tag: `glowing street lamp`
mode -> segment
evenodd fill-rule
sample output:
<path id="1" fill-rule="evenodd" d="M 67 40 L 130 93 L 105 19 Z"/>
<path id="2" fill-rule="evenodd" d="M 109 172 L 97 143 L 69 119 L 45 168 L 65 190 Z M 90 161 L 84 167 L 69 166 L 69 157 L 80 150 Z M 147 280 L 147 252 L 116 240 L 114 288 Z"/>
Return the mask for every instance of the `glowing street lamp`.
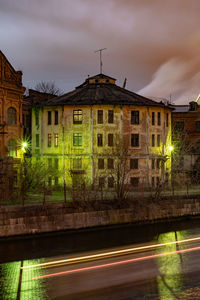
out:
<path id="1" fill-rule="evenodd" d="M 174 147 L 171 145 L 169 148 L 170 151 L 173 151 Z"/>

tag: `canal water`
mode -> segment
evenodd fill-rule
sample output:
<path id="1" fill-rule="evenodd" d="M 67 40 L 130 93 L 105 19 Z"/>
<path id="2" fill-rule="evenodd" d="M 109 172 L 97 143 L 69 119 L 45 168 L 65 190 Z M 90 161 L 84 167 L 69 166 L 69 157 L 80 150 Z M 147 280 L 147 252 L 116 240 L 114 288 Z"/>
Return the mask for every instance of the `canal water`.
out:
<path id="1" fill-rule="evenodd" d="M 11 239 L 0 239 L 0 299 L 4 300 L 21 299 L 30 300 L 45 299 L 51 299 L 47 294 L 46 288 L 42 281 L 33 281 L 31 284 L 37 284 L 38 286 L 30 285 L 28 278 L 24 278 L 20 267 L 43 262 L 47 258 L 51 258 L 59 256 L 72 255 L 79 254 L 83 252 L 120 247 L 131 245 L 156 241 L 162 243 L 166 243 L 169 239 L 172 232 L 179 238 L 186 238 L 191 232 L 198 234 L 200 231 L 200 224 L 199 219 L 189 219 L 182 221 L 166 222 L 147 225 L 126 225 L 118 227 L 98 228 L 87 230 L 82 230 L 67 232 L 62 232 L 36 236 Z M 39 276 L 43 274 L 43 270 L 35 270 L 35 274 L 30 276 Z M 156 283 L 156 290 L 163 285 L 162 277 L 160 281 Z M 179 278 L 176 283 L 178 286 L 181 278 Z M 172 264 L 176 265 L 176 262 L 172 260 Z M 159 260 L 162 264 L 162 259 Z"/>

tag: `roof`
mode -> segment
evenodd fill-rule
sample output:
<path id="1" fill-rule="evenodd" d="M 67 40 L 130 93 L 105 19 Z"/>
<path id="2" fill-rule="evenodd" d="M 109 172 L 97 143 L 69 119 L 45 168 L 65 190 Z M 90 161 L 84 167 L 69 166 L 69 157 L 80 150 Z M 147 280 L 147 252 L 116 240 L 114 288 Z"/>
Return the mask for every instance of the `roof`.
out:
<path id="1" fill-rule="evenodd" d="M 189 105 L 172 105 L 173 111 L 173 113 L 182 113 L 189 112 L 189 107 L 190 109 Z"/>
<path id="2" fill-rule="evenodd" d="M 146 106 L 167 107 L 168 109 L 172 109 L 161 102 L 159 103 L 130 91 L 120 87 L 113 83 L 114 78 L 107 76 L 103 74 L 99 74 L 92 77 L 89 77 L 83 84 L 79 86 L 74 90 L 63 95 L 46 101 L 43 105 L 51 106 L 64 105 L 100 105 L 105 104 L 112 105 L 125 105 Z M 94 79 L 99 78 L 104 79 L 104 82 L 91 82 L 90 78 Z M 112 79 L 109 81 L 105 82 L 105 79 Z"/>

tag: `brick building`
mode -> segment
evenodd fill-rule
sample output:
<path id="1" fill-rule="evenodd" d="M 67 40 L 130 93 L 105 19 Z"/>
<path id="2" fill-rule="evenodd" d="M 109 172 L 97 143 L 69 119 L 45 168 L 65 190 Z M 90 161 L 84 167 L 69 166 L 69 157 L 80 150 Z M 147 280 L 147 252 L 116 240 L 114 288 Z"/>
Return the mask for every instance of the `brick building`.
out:
<path id="1" fill-rule="evenodd" d="M 0 51 L 0 156 L 10 156 L 15 157 L 19 156 L 18 144 L 19 140 L 23 137 L 22 112 L 23 96 L 25 89 L 22 84 L 22 71 L 16 71 L 6 58 L 4 54 Z"/>
<path id="2" fill-rule="evenodd" d="M 165 105 L 146 98 L 120 87 L 115 84 L 116 79 L 102 74 L 98 75 L 86 79 L 84 83 L 71 92 L 50 100 L 33 108 L 32 113 L 32 153 L 33 159 L 42 159 L 51 167 L 58 170 L 58 176 L 54 178 L 49 177 L 49 184 L 56 184 L 64 179 L 70 185 L 77 182 L 81 182 L 83 178 L 90 183 L 96 183 L 100 186 L 112 189 L 116 183 L 118 171 L 123 163 L 126 168 L 126 183 L 135 186 L 141 185 L 145 186 L 154 185 L 160 181 L 164 181 L 171 170 L 171 158 L 170 154 L 171 136 L 171 109 Z"/>

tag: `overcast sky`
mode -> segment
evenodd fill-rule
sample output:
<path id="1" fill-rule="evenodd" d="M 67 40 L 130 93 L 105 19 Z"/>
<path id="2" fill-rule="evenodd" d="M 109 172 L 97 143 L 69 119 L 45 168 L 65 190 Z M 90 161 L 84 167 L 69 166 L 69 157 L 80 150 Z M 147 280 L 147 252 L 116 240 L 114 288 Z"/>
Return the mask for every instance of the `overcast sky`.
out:
<path id="1" fill-rule="evenodd" d="M 126 88 L 149 97 L 171 98 L 175 102 L 179 104 L 194 100 L 200 92 L 200 0 L 62 0 L 0 0 L 0 48 L 14 67 L 23 71 L 23 82 L 26 87 L 33 88 L 40 80 L 54 81 L 63 91 L 67 92 L 83 82 L 88 75 L 92 76 L 99 73 L 99 55 L 93 52 L 100 48 L 108 48 L 103 53 L 103 73 L 116 78 L 119 86 L 123 85 L 124 77 L 128 78 Z"/>

